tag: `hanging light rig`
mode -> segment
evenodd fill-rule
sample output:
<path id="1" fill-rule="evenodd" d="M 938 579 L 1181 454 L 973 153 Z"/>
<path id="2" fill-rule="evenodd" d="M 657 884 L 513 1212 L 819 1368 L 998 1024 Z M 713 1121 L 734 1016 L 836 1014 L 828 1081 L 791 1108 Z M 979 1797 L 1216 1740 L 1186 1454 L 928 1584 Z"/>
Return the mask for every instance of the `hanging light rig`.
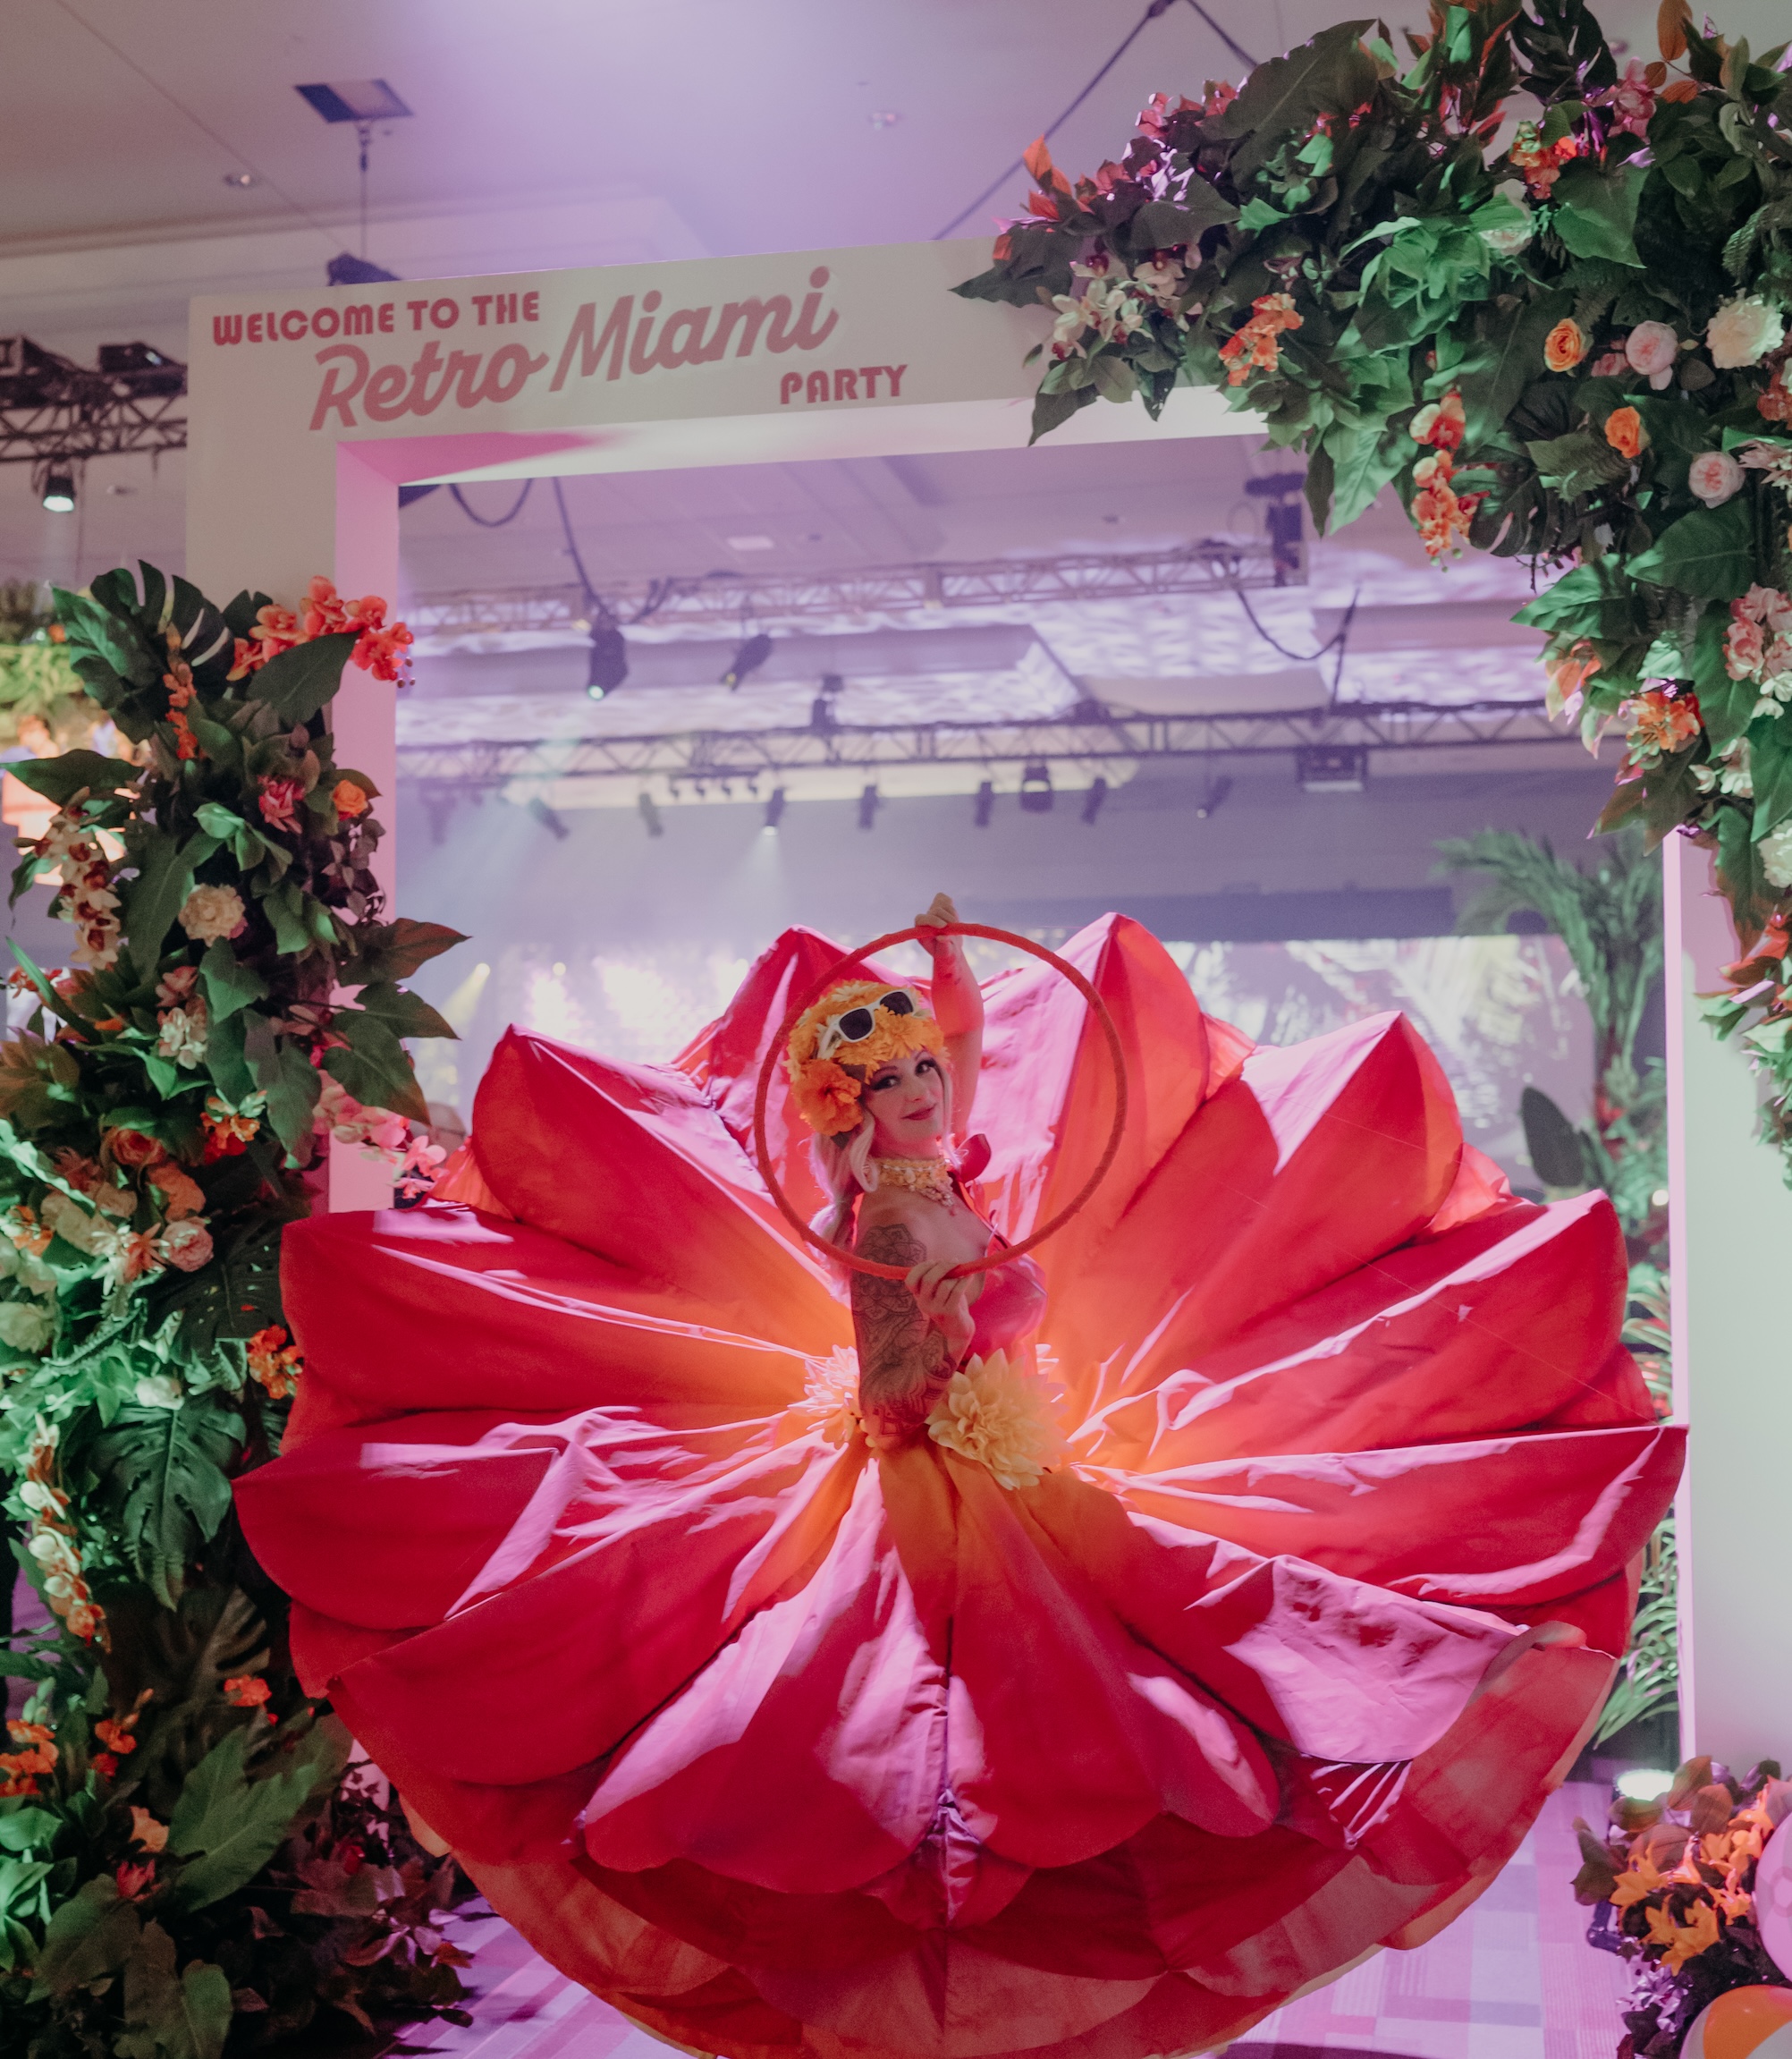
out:
<path id="1" fill-rule="evenodd" d="M 385 80 L 379 79 L 299 85 L 294 89 L 330 124 L 353 123 L 359 141 L 360 264 L 368 263 L 369 153 L 374 129 L 377 123 L 412 116 L 412 112 Z"/>

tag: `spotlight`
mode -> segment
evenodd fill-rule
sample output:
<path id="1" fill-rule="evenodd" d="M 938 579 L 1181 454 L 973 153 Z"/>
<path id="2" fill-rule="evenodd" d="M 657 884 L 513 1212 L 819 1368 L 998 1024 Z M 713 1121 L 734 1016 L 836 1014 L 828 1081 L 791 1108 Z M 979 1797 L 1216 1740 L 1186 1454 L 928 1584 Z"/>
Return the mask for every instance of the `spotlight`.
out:
<path id="1" fill-rule="evenodd" d="M 562 817 L 539 795 L 528 801 L 528 813 L 559 842 L 567 839 L 571 834 L 570 828 Z"/>
<path id="2" fill-rule="evenodd" d="M 1202 800 L 1196 806 L 1194 812 L 1197 819 L 1206 820 L 1215 814 L 1230 794 L 1233 783 L 1230 776 L 1222 776 L 1217 779 L 1210 781 Z"/>
<path id="3" fill-rule="evenodd" d="M 1037 813 L 1051 812 L 1053 801 L 1053 793 L 1049 767 L 1042 762 L 1035 761 L 1027 765 L 1022 774 L 1019 790 L 1019 806 L 1023 811 Z"/>
<path id="4" fill-rule="evenodd" d="M 1081 820 L 1086 825 L 1093 826 L 1107 797 L 1109 790 L 1108 784 L 1103 777 L 1097 775 L 1086 791 L 1081 811 Z"/>
<path id="5" fill-rule="evenodd" d="M 773 649 L 773 640 L 769 635 L 760 632 L 742 640 L 728 666 L 721 676 L 720 683 L 732 691 L 767 660 Z"/>
<path id="6" fill-rule="evenodd" d="M 861 831 L 869 831 L 874 827 L 876 815 L 882 798 L 875 784 L 868 784 L 861 791 L 858 809 L 858 826 Z"/>
<path id="7" fill-rule="evenodd" d="M 1298 748 L 1296 753 L 1298 778 L 1302 788 L 1308 792 L 1357 792 L 1365 790 L 1369 765 L 1366 747 L 1357 745 L 1315 745 Z"/>
<path id="8" fill-rule="evenodd" d="M 974 824 L 976 828 L 985 828 L 989 826 L 993 818 L 995 792 L 993 782 L 986 778 L 977 789 L 975 800 Z"/>
<path id="9" fill-rule="evenodd" d="M 1304 538 L 1301 492 L 1306 481 L 1300 473 L 1286 472 L 1247 480 L 1246 490 L 1250 496 L 1268 499 L 1271 504 L 1265 512 L 1266 532 L 1271 545 L 1276 587 L 1281 587 L 1300 574 Z"/>
<path id="10" fill-rule="evenodd" d="M 839 727 L 833 699 L 843 689 L 845 682 L 839 674 L 825 674 L 821 679 L 819 691 L 812 704 L 809 727 L 812 733 L 820 735 L 830 734 Z"/>
<path id="11" fill-rule="evenodd" d="M 67 513 L 74 511 L 76 504 L 76 487 L 72 470 L 62 465 L 49 470 L 45 479 L 42 495 L 42 505 L 46 511 Z"/>
<path id="12" fill-rule="evenodd" d="M 664 826 L 659 811 L 651 795 L 644 791 L 638 795 L 637 806 L 649 837 L 658 837 L 664 835 Z"/>
<path id="13" fill-rule="evenodd" d="M 593 605 L 587 668 L 587 693 L 595 700 L 603 699 L 606 693 L 622 685 L 629 675 L 629 661 L 625 638 L 617 624 L 601 609 Z"/>
<path id="14" fill-rule="evenodd" d="M 786 808 L 786 792 L 782 786 L 773 790 L 765 805 L 764 817 L 764 832 L 776 833 Z"/>

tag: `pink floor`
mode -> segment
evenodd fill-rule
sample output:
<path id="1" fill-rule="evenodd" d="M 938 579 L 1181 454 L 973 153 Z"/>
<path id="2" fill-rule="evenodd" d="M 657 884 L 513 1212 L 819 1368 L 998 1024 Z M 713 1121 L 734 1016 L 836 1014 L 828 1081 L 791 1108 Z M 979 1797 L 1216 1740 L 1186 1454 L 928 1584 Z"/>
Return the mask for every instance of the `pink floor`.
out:
<path id="1" fill-rule="evenodd" d="M 1354 2052 L 1377 2059 L 1611 2059 L 1624 2030 L 1617 2011 L 1623 1981 L 1619 1962 L 1584 1943 L 1587 1912 L 1576 1907 L 1568 1885 L 1579 1863 L 1571 1826 L 1576 1812 L 1596 1821 L 1604 1812 L 1603 1789 L 1567 1787 L 1554 1797 L 1514 1861 L 1484 1896 L 1450 1929 L 1416 1953 L 1382 1953 L 1332 1985 L 1289 2006 L 1230 2049 L 1234 2059 L 1306 2059 L 1323 2052 Z M 463 1926 L 462 1940 L 476 1957 L 465 1978 L 479 1991 L 470 2027 L 417 2026 L 403 2032 L 395 2050 L 463 2059 L 663 2059 L 666 2048 L 547 1967 L 508 1928 L 490 1920 Z"/>

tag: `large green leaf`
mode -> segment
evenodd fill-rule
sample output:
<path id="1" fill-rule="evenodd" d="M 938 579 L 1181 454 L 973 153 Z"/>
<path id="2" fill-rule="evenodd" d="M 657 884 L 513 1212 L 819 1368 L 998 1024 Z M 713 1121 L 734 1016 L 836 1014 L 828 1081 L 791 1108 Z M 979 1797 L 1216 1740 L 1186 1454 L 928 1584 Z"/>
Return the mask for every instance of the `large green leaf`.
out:
<path id="1" fill-rule="evenodd" d="M 1705 598 L 1727 600 L 1743 596 L 1753 583 L 1756 571 L 1750 503 L 1740 495 L 1719 508 L 1695 510 L 1669 525 L 1652 547 L 1632 561 L 1628 569 L 1636 579 Z"/>
<path id="2" fill-rule="evenodd" d="M 231 1512 L 232 1496 L 228 1472 L 241 1453 L 244 1434 L 243 1418 L 218 1395 L 189 1397 L 178 1409 L 126 1406 L 93 1441 L 89 1461 L 98 1478 L 97 1502 L 105 1514 L 115 1546 L 165 1606 L 173 1606 L 182 1589 L 185 1570 Z"/>
<path id="3" fill-rule="evenodd" d="M 196 1353 L 205 1352 L 222 1339 L 246 1340 L 260 1329 L 283 1320 L 279 1280 L 281 1224 L 252 1219 L 246 1225 L 220 1233 L 215 1261 L 198 1274 L 170 1280 L 156 1302 L 159 1312 L 181 1314 L 182 1346 Z"/>
<path id="4" fill-rule="evenodd" d="M 252 693 L 272 708 L 284 724 L 292 726 L 308 722 L 337 693 L 344 667 L 359 639 L 356 634 L 342 633 L 317 637 L 280 654 L 253 676 Z"/>
<path id="5" fill-rule="evenodd" d="M 1259 65 L 1250 73 L 1236 98 L 1212 126 L 1222 136 L 1243 139 L 1230 165 L 1234 181 L 1241 183 L 1291 140 L 1306 143 L 1321 115 L 1348 115 L 1370 99 L 1378 85 L 1375 62 L 1362 49 L 1360 39 L 1375 27 L 1367 20 L 1333 25 L 1292 51 Z"/>
<path id="6" fill-rule="evenodd" d="M 1571 637 L 1598 638 L 1611 632 L 1610 610 L 1622 597 L 1622 576 L 1609 559 L 1576 566 L 1512 616 L 1516 623 Z"/>
<path id="7" fill-rule="evenodd" d="M 88 1881 L 53 1913 L 35 1969 L 36 1979 L 27 1999 L 36 2003 L 64 1995 L 115 1973 L 130 1957 L 140 1934 L 140 1921 L 135 1906 L 123 1900 L 114 1879 L 108 1874 Z"/>
<path id="8" fill-rule="evenodd" d="M 1528 383 L 1543 369 L 1543 343 L 1551 328 L 1568 313 L 1572 296 L 1563 292 L 1549 292 L 1517 309 L 1490 306 L 1478 316 L 1475 346 L 1464 363 L 1458 379 L 1467 420 L 1467 446 L 1474 449 L 1503 429 L 1507 419 Z"/>
<path id="9" fill-rule="evenodd" d="M 359 1010 L 339 1009 L 331 1026 L 348 1038 L 348 1047 L 334 1047 L 325 1054 L 325 1066 L 349 1093 L 364 1104 L 390 1109 L 424 1123 L 429 1120 L 427 1109 L 418 1089 L 408 1055 L 392 1030 L 379 1018 Z"/>
<path id="10" fill-rule="evenodd" d="M 397 1037 L 436 1038 L 455 1038 L 458 1033 L 435 1009 L 419 996 L 384 980 L 363 986 L 357 998 L 361 1008 L 385 1024 Z"/>
<path id="11" fill-rule="evenodd" d="M 123 2032 L 113 2039 L 114 2059 L 221 2059 L 233 2009 L 229 1980 L 221 1967 L 196 1959 L 177 1974 L 175 1941 L 153 1919 L 144 1927 L 139 1944 L 125 1966 L 123 1979 Z"/>
<path id="12" fill-rule="evenodd" d="M 217 839 L 201 831 L 182 843 L 177 836 L 158 827 L 143 827 L 136 851 L 139 875 L 124 890 L 124 922 L 130 943 L 131 962 L 140 977 L 147 979 L 158 964 L 166 936 L 190 891 L 196 869 L 218 850 Z"/>
<path id="13" fill-rule="evenodd" d="M 96 599 L 55 588 L 53 597 L 56 615 L 66 631 L 72 653 L 92 653 L 126 684 L 140 688 L 155 684 L 163 670 L 132 623 L 114 614 Z"/>
<path id="14" fill-rule="evenodd" d="M 282 1768 L 253 1779 L 245 1773 L 244 1758 L 251 1740 L 248 1724 L 230 1731 L 190 1775 L 170 1820 L 168 1848 L 190 1860 L 175 1884 L 174 1901 L 184 1911 L 202 1908 L 244 1885 L 260 1871 L 285 1839 L 294 1818 L 320 1784 L 334 1777 L 341 1767 L 334 1739 L 321 1729 L 311 1733 Z"/>
<path id="15" fill-rule="evenodd" d="M 267 982 L 252 968 L 240 962 L 227 940 L 217 937 L 207 947 L 201 963 L 207 1004 L 214 1023 L 266 996 L 268 990 Z"/>
<path id="16" fill-rule="evenodd" d="M 426 962 L 466 940 L 465 935 L 443 925 L 401 917 L 385 925 L 359 927 L 352 934 L 356 955 L 340 968 L 341 984 L 351 987 L 366 982 L 408 979 Z"/>
<path id="17" fill-rule="evenodd" d="M 1608 172 L 1592 162 L 1572 162 L 1560 175 L 1551 196 L 1556 205 L 1551 225 L 1567 250 L 1582 258 L 1605 259 L 1640 269 L 1643 262 L 1636 249 L 1634 235 L 1639 199 L 1647 176 L 1646 170 L 1627 164 Z"/>
<path id="18" fill-rule="evenodd" d="M 132 786 L 141 775 L 139 767 L 83 748 L 51 758 L 18 760 L 6 767 L 17 779 L 61 808 L 66 806 L 74 794 L 84 790 L 97 795 L 110 795 L 122 787 Z"/>
<path id="19" fill-rule="evenodd" d="M 1333 459 L 1335 498 L 1331 527 L 1340 530 L 1367 509 L 1383 487 L 1396 476 L 1414 447 L 1403 430 L 1385 431 L 1380 420 L 1373 419 L 1336 424 L 1325 433 L 1325 446 Z"/>
<path id="20" fill-rule="evenodd" d="M 1238 210 L 1203 178 L 1191 178 L 1180 201 L 1150 201 L 1138 210 L 1128 225 L 1133 247 L 1138 252 L 1185 245 L 1192 247 L 1207 230 L 1237 219 Z"/>
<path id="21" fill-rule="evenodd" d="M 269 1123 L 288 1150 L 299 1156 L 303 1140 L 310 1134 L 320 1090 L 319 1074 L 302 1050 L 290 1041 L 283 1041 L 270 1063 L 258 1065 L 258 1079 L 266 1093 L 266 1111 Z"/>

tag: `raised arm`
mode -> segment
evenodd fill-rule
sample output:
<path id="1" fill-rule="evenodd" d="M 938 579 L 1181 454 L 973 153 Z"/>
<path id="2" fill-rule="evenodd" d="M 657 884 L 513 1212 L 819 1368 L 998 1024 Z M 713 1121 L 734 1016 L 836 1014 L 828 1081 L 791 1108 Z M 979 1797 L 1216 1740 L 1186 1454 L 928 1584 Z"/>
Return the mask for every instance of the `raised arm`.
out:
<path id="1" fill-rule="evenodd" d="M 980 1068 L 984 1012 L 980 988 L 970 969 L 960 937 L 944 937 L 933 940 L 932 1010 L 947 1040 L 952 1089 L 952 1135 L 961 1138 L 968 1133 Z M 928 909 L 915 919 L 918 927 L 932 928 L 959 920 L 951 896 L 937 893 Z"/>

